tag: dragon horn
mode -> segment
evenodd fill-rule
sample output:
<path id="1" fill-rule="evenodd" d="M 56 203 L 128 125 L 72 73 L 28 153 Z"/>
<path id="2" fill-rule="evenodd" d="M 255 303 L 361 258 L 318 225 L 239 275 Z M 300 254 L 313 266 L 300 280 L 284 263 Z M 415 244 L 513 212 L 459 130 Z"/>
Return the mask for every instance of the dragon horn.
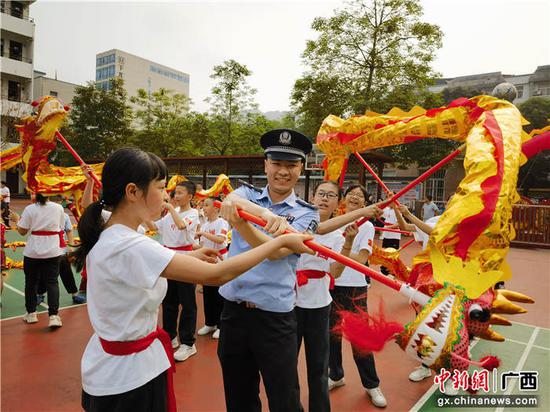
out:
<path id="1" fill-rule="evenodd" d="M 486 328 L 488 329 L 484 331 L 480 334 L 478 336 L 483 339 L 501 342 L 505 340 L 505 338 L 501 335 L 490 328 Z"/>
<path id="2" fill-rule="evenodd" d="M 513 303 L 509 300 L 507 298 L 504 294 L 500 293 L 499 294 L 500 290 L 496 290 L 495 298 L 492 304 L 492 308 L 491 312 L 501 314 L 518 314 L 527 312 L 527 310 L 520 306 Z"/>
<path id="3" fill-rule="evenodd" d="M 499 289 L 495 290 L 496 295 L 501 295 L 508 299 L 509 300 L 517 302 L 528 303 L 534 303 L 534 300 L 530 297 L 521 293 L 504 289 Z"/>
<path id="4" fill-rule="evenodd" d="M 491 314 L 489 320 L 489 324 L 496 325 L 511 326 L 511 322 L 507 319 L 503 317 L 496 314 Z"/>

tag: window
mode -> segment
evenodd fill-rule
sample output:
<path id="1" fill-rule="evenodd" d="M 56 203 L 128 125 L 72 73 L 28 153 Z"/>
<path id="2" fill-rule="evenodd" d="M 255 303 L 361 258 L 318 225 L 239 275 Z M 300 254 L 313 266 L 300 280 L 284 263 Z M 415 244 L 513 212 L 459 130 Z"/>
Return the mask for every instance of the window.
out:
<path id="1" fill-rule="evenodd" d="M 189 83 L 189 77 L 186 75 L 181 75 L 161 68 L 153 65 L 150 65 L 150 71 L 178 81 L 186 83 Z"/>
<path id="2" fill-rule="evenodd" d="M 524 85 L 517 85 L 516 87 L 517 93 L 517 97 L 518 99 L 523 97 L 524 91 Z"/>
<path id="3" fill-rule="evenodd" d="M 435 173 L 426 181 L 425 186 L 425 195 L 432 195 L 434 202 L 440 202 L 444 201 L 444 184 L 445 170 L 440 170 Z"/>
<path id="4" fill-rule="evenodd" d="M 54 91 L 49 91 L 49 95 L 54 97 L 58 97 L 58 92 Z"/>
<path id="5" fill-rule="evenodd" d="M 11 4 L 11 15 L 18 18 L 23 18 L 23 13 L 24 7 L 22 3 L 14 1 L 12 1 Z"/>
<path id="6" fill-rule="evenodd" d="M 4 39 L 2 39 L 4 38 L 0 39 L 0 56 L 4 56 Z"/>
<path id="7" fill-rule="evenodd" d="M 22 54 L 23 48 L 22 43 L 15 41 L 11 40 L 10 43 L 10 53 L 9 58 L 21 61 L 22 59 Z"/>
<path id="8" fill-rule="evenodd" d="M 96 58 L 96 67 L 114 63 L 115 61 L 115 54 L 105 56 Z"/>
<path id="9" fill-rule="evenodd" d="M 21 85 L 19 82 L 13 81 L 9 80 L 11 81 L 8 81 L 8 100 L 20 102 L 21 100 Z"/>
<path id="10" fill-rule="evenodd" d="M 115 73 L 115 67 L 116 66 L 113 65 L 105 67 L 97 69 L 96 70 L 96 81 L 103 80 L 113 77 L 114 77 Z"/>

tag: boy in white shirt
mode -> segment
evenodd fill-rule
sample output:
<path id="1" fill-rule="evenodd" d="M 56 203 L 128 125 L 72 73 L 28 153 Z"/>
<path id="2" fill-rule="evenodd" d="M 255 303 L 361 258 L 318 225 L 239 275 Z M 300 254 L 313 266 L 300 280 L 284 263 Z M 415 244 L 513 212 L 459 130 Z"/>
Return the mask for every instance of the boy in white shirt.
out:
<path id="1" fill-rule="evenodd" d="M 195 284 L 168 280 L 168 290 L 162 304 L 163 310 L 163 327 L 169 334 L 174 348 L 178 348 L 178 334 L 181 345 L 174 354 L 174 358 L 178 361 L 183 361 L 196 353 L 195 338 L 197 311 L 195 292 Z M 199 221 L 199 215 L 196 209 L 191 208 L 191 201 L 195 193 L 195 183 L 188 181 L 176 185 L 173 202 L 167 203 L 165 207 L 168 212 L 164 217 L 154 222 L 148 222 L 148 226 L 158 232 L 162 238 L 161 242 L 164 246 L 177 252 L 185 254 L 193 250 L 194 239 Z M 176 323 L 179 315 L 179 325 Z M 181 304 L 181 315 L 179 310 Z"/>
<path id="2" fill-rule="evenodd" d="M 225 259 L 227 252 L 227 234 L 229 230 L 229 224 L 223 219 L 219 217 L 219 209 L 214 206 L 214 201 L 220 198 L 206 198 L 203 203 L 203 210 L 206 218 L 206 222 L 202 224 L 200 230 L 196 233 L 200 238 L 201 246 L 217 250 L 220 252 L 220 260 Z M 197 331 L 198 335 L 204 335 L 213 332 L 212 338 L 218 339 L 220 334 L 218 327 L 223 306 L 223 299 L 218 292 L 219 287 L 215 286 L 203 286 L 203 296 L 205 319 L 205 325 Z"/>

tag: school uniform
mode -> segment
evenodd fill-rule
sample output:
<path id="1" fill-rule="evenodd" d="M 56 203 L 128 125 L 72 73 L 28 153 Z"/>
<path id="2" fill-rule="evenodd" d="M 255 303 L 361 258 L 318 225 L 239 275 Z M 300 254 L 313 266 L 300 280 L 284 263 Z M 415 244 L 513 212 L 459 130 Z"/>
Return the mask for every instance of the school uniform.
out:
<path id="1" fill-rule="evenodd" d="M 165 388 L 171 383 L 166 371 L 173 366 L 172 352 L 168 335 L 157 328 L 159 306 L 167 292 L 167 281 L 160 276 L 173 258 L 175 251 L 163 247 L 153 240 L 122 224 L 115 224 L 105 229 L 86 258 L 88 279 L 87 288 L 87 309 L 94 332 L 87 345 L 82 358 L 81 365 L 83 393 L 81 406 L 88 411 L 99 411 L 112 410 L 165 411 L 169 402 Z M 148 341 L 140 347 L 131 347 L 137 342 Z"/>
<path id="2" fill-rule="evenodd" d="M 229 230 L 229 223 L 223 219 L 218 217 L 217 219 L 212 222 L 207 220 L 205 223 L 201 224 L 201 232 L 208 233 L 212 235 L 224 237 L 225 241 L 222 243 L 216 243 L 202 236 L 201 242 L 204 247 L 214 249 L 219 251 L 221 260 L 225 259 L 228 253 L 227 244 L 227 234 Z M 219 286 L 205 286 L 203 288 L 203 297 L 205 317 L 205 325 L 211 327 L 220 325 L 220 317 L 223 306 L 223 299 L 219 294 Z"/>
<path id="3" fill-rule="evenodd" d="M 397 250 L 400 247 L 401 233 L 391 232 L 386 232 L 382 231 L 380 235 L 380 239 L 382 239 L 382 248 L 393 248 Z M 399 224 L 394 210 L 390 207 L 384 208 L 382 217 L 386 223 L 394 225 L 395 224 Z M 384 275 L 389 275 L 390 271 L 385 267 L 381 265 L 381 270 Z"/>
<path id="4" fill-rule="evenodd" d="M 196 285 L 191 283 L 168 280 L 168 290 L 165 298 L 162 303 L 163 309 L 163 326 L 173 340 L 178 334 L 180 343 L 191 347 L 195 342 L 195 337 L 197 314 L 197 310 L 195 290 Z M 199 212 L 195 209 L 190 209 L 182 213 L 177 209 L 178 214 L 184 223 L 186 228 L 182 230 L 178 229 L 170 213 L 155 222 L 158 232 L 161 236 L 161 243 L 167 248 L 183 254 L 187 253 L 193 250 L 193 245 L 195 241 L 195 235 L 199 221 Z M 181 304 L 182 309 L 180 314 L 179 307 Z"/>
<path id="5" fill-rule="evenodd" d="M 28 313 L 36 312 L 37 300 L 37 290 L 41 277 L 45 278 L 47 291 L 48 311 L 50 316 L 57 315 L 59 307 L 59 290 L 57 277 L 59 273 L 59 258 L 64 252 L 63 230 L 65 222 L 65 217 L 62 206 L 47 200 L 44 205 L 37 203 L 31 204 L 25 208 L 17 225 L 22 228 L 30 231 L 23 253 L 24 257 L 25 289 L 25 305 Z"/>
<path id="6" fill-rule="evenodd" d="M 332 306 L 330 324 L 330 330 L 336 325 L 337 319 L 337 311 L 342 309 L 353 311 L 357 307 L 367 310 L 367 282 L 363 274 L 348 267 L 346 267 L 339 278 L 335 282 L 335 287 L 331 293 L 333 299 Z M 379 386 L 379 379 L 377 374 L 373 355 L 361 356 L 353 349 L 353 357 L 357 367 L 363 386 L 367 389 L 372 389 Z M 329 376 L 331 380 L 338 381 L 344 377 L 344 371 L 342 363 L 342 337 L 337 334 L 331 334 L 330 343 L 329 368 Z M 372 253 L 372 244 L 374 237 L 374 227 L 371 222 L 367 222 L 360 227 L 352 245 L 351 253 L 356 254 L 365 249 Z M 368 262 L 359 262 L 366 264 Z"/>
<path id="7" fill-rule="evenodd" d="M 309 411 L 314 412 L 330 411 L 330 403 L 328 385 L 329 339 L 329 320 L 332 298 L 329 291 L 334 285 L 334 280 L 330 274 L 330 265 L 335 261 L 329 258 L 304 254 L 300 258 L 297 267 L 296 305 L 295 310 L 297 321 L 297 333 L 298 353 L 303 339 L 306 357 L 309 400 Z M 324 235 L 314 235 L 313 241 L 337 252 L 341 251 L 345 238 L 341 229 Z"/>

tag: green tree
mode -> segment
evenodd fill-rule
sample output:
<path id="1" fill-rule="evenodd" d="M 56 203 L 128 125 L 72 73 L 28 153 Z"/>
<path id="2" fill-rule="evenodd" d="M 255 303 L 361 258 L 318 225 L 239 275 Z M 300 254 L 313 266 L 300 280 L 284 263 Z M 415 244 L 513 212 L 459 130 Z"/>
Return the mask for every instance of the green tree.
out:
<path id="1" fill-rule="evenodd" d="M 258 107 L 253 98 L 257 90 L 247 85 L 247 79 L 252 73 L 246 66 L 234 60 L 227 60 L 223 64 L 214 66 L 211 78 L 216 82 L 211 91 L 211 97 L 204 100 L 210 104 L 210 133 L 206 138 L 210 146 L 216 154 L 239 153 L 247 148 L 243 144 L 249 137 L 242 134 L 242 123 L 246 121 L 247 113 L 256 112 Z"/>
<path id="2" fill-rule="evenodd" d="M 143 89 L 139 89 L 136 95 L 129 100 L 135 105 L 134 115 L 141 128 L 135 132 L 131 139 L 132 144 L 145 150 L 153 152 L 162 157 L 198 154 L 197 142 L 201 140 L 196 134 L 201 130 L 198 121 L 197 113 L 189 112 L 191 101 L 186 95 L 173 92 L 164 88 L 149 94 Z"/>
<path id="3" fill-rule="evenodd" d="M 332 17 L 325 18 L 319 17 L 314 19 L 312 27 L 318 34 L 318 39 L 308 41 L 303 56 L 304 63 L 310 68 L 303 78 L 330 79 L 330 84 L 342 83 L 350 90 L 341 96 L 340 111 L 336 115 L 362 113 L 367 109 L 373 109 L 396 87 L 405 85 L 412 90 L 424 90 L 436 75 L 430 68 L 436 51 L 441 45 L 442 34 L 438 26 L 421 21 L 422 6 L 416 0 L 349 0 L 341 10 L 336 10 Z M 307 101 L 299 99 L 299 94 L 293 101 L 298 113 L 308 115 L 310 109 Z"/>
<path id="4" fill-rule="evenodd" d="M 543 151 L 527 161 L 520 169 L 518 177 L 518 186 L 522 193 L 528 196 L 531 188 L 548 188 L 550 184 L 550 151 Z M 533 97 L 518 106 L 518 107 L 523 116 L 530 122 L 530 125 L 526 126 L 526 130 L 540 129 L 548 125 L 550 120 L 550 99 L 541 97 Z"/>
<path id="5" fill-rule="evenodd" d="M 549 124 L 550 118 L 550 98 L 538 97 L 533 97 L 520 104 L 518 107 L 523 116 L 530 122 L 528 129 L 529 130 L 542 128 Z"/>
<path id="6" fill-rule="evenodd" d="M 127 96 L 123 84 L 123 80 L 119 78 L 110 79 L 110 89 L 106 91 L 97 88 L 93 81 L 84 86 L 76 86 L 72 109 L 69 113 L 69 124 L 71 131 L 67 134 L 72 137 L 70 142 L 83 159 L 104 159 L 115 150 L 127 144 L 128 140 L 132 133 L 131 122 L 131 111 L 127 103 Z"/>

